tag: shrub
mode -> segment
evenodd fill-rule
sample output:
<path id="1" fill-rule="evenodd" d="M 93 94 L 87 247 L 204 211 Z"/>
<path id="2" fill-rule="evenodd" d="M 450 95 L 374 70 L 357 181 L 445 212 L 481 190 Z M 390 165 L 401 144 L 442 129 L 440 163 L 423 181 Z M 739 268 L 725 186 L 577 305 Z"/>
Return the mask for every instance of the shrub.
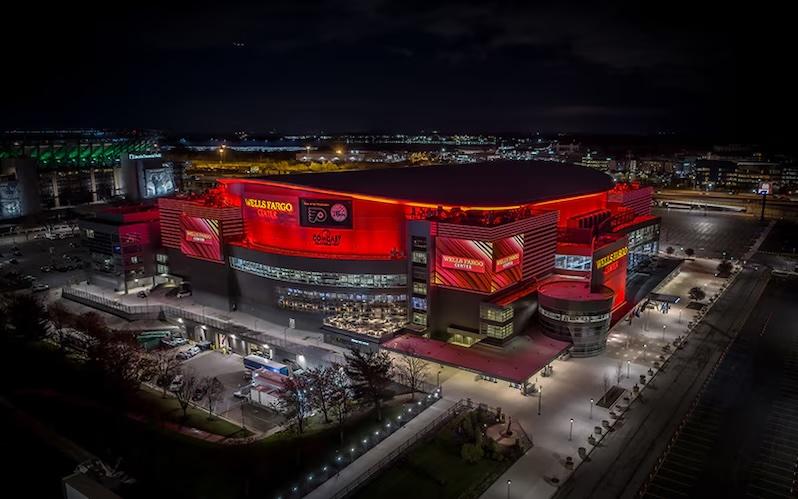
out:
<path id="1" fill-rule="evenodd" d="M 706 294 L 704 290 L 700 287 L 694 287 L 690 289 L 689 294 L 690 298 L 694 300 L 699 300 L 697 301 L 703 300 L 706 296 Z"/>
<path id="2" fill-rule="evenodd" d="M 461 457 L 465 462 L 470 464 L 474 464 L 480 461 L 484 455 L 483 449 L 473 444 L 466 443 L 462 445 L 461 450 Z"/>

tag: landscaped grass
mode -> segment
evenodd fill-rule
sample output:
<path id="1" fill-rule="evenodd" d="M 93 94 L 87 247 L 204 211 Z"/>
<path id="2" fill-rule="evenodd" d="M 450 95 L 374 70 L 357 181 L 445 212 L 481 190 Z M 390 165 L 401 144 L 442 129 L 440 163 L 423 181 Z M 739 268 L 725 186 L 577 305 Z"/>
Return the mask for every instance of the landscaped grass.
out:
<path id="1" fill-rule="evenodd" d="M 187 418 L 183 420 L 183 412 L 177 399 L 170 396 L 164 398 L 161 392 L 156 392 L 145 388 L 136 394 L 137 401 L 136 405 L 141 413 L 158 419 L 162 419 L 179 425 L 186 426 L 222 436 L 239 438 L 253 435 L 250 431 L 216 416 L 209 420 L 207 412 L 191 406 L 186 410 Z"/>
<path id="2" fill-rule="evenodd" d="M 464 416 L 460 416 L 449 422 L 430 439 L 419 444 L 405 456 L 387 468 L 352 497 L 359 499 L 379 498 L 384 499 L 405 499 L 410 496 L 416 499 L 458 498 L 472 494 L 476 497 L 508 468 L 514 460 L 509 457 L 500 462 L 483 457 L 477 464 L 467 464 L 460 456 L 461 446 L 466 440 L 455 432 Z"/>

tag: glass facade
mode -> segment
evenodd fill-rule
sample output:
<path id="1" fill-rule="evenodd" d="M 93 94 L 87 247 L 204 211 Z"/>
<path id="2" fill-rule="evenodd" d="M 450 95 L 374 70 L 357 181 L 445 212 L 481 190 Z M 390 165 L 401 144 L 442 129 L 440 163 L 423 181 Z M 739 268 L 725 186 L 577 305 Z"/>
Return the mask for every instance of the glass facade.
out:
<path id="1" fill-rule="evenodd" d="M 558 253 L 555 257 L 555 268 L 567 270 L 590 271 L 592 264 L 592 259 L 590 256 L 576 255 L 559 255 Z"/>
<path id="2" fill-rule="evenodd" d="M 375 307 L 385 307 L 384 314 L 398 314 L 406 318 L 406 294 L 370 294 L 339 292 L 324 292 L 286 287 L 275 287 L 278 306 L 285 309 L 319 313 L 335 313 L 346 312 L 354 314 L 360 312 L 358 308 L 369 309 Z"/>
<path id="3" fill-rule="evenodd" d="M 504 339 L 512 335 L 513 331 L 513 326 L 512 322 L 502 325 L 496 325 L 482 322 L 480 325 L 480 333 L 492 338 L 500 339 Z"/>
<path id="4" fill-rule="evenodd" d="M 407 279 L 405 274 L 356 274 L 308 271 L 266 265 L 230 256 L 230 265 L 233 269 L 273 280 L 301 284 L 307 284 L 334 287 L 369 288 L 398 288 L 407 286 Z"/>

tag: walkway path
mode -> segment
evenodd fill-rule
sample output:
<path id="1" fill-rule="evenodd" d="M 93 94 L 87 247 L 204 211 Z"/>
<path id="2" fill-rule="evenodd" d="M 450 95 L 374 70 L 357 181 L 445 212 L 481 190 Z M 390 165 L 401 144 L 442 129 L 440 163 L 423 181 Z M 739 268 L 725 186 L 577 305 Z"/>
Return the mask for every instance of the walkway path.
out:
<path id="1" fill-rule="evenodd" d="M 432 422 L 457 403 L 454 401 L 443 398 L 428 408 L 400 429 L 385 439 L 345 468 L 336 476 L 332 477 L 305 497 L 313 499 L 327 499 L 333 497 L 371 469 L 376 464 L 407 441 L 416 434 L 423 430 Z"/>

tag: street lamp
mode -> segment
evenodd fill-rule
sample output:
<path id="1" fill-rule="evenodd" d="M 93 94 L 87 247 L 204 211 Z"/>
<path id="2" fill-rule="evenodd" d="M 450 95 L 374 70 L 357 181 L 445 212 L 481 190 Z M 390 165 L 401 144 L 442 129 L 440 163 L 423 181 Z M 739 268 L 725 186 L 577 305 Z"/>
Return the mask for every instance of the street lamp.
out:
<path id="1" fill-rule="evenodd" d="M 512 482 L 509 478 L 507 481 L 507 499 L 511 498 L 510 497 L 510 487 Z"/>
<path id="2" fill-rule="evenodd" d="M 630 377 L 630 362 L 631 361 L 627 360 L 627 379 L 631 378 Z"/>
<path id="3" fill-rule="evenodd" d="M 662 330 L 662 336 L 663 342 L 665 339 L 665 331 L 667 327 L 667 325 L 663 325 Z"/>
<path id="4" fill-rule="evenodd" d="M 539 399 L 538 415 L 541 415 L 542 397 L 542 387 L 541 385 L 538 389 L 539 394 L 538 401 Z"/>
<path id="5" fill-rule="evenodd" d="M 594 403 L 594 399 L 592 398 L 590 398 L 590 418 L 592 421 L 592 408 Z"/>
<path id="6" fill-rule="evenodd" d="M 573 430 L 574 420 L 573 418 L 570 418 L 570 424 L 569 437 L 569 441 L 572 441 L 572 434 Z"/>

